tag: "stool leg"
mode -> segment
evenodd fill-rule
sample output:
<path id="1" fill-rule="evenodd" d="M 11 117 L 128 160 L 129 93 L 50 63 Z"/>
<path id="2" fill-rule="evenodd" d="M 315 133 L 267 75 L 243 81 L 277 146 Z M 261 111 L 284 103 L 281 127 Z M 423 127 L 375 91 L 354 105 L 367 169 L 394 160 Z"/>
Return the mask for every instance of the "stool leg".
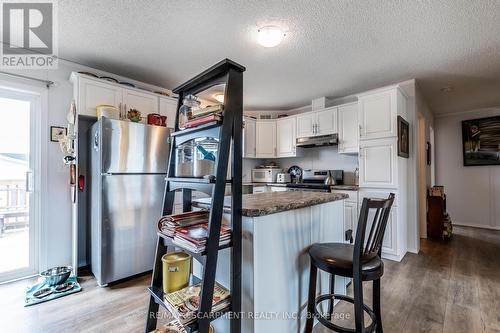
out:
<path id="1" fill-rule="evenodd" d="M 380 293 L 381 288 L 380 279 L 378 279 L 373 281 L 373 307 L 374 313 L 377 319 L 376 332 L 377 333 L 383 333 L 382 323 L 381 312 L 381 306 L 380 301 L 381 291 Z"/>
<path id="2" fill-rule="evenodd" d="M 353 278 L 354 300 L 354 305 L 355 323 L 356 333 L 364 333 L 365 330 L 364 323 L 363 295 L 362 282 L 360 274 L 355 272 Z"/>
<path id="3" fill-rule="evenodd" d="M 308 297 L 307 314 L 305 330 L 304 333 L 311 333 L 313 328 L 314 320 L 315 307 L 316 293 L 317 268 L 316 268 L 311 261 L 310 269 L 309 286 Z"/>
<path id="4" fill-rule="evenodd" d="M 336 275 L 332 274 L 330 276 L 330 294 L 335 294 L 335 276 Z M 328 314 L 328 318 L 330 321 L 333 313 L 334 303 L 334 299 L 332 298 L 329 303 Z"/>

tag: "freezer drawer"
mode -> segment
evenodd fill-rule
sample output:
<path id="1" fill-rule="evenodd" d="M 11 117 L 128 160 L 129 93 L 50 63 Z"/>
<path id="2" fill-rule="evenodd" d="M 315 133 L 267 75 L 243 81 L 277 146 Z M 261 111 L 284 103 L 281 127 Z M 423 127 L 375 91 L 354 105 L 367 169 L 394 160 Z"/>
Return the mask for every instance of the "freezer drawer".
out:
<path id="1" fill-rule="evenodd" d="M 165 180 L 165 175 L 110 175 L 101 177 L 102 185 L 102 197 L 101 220 L 92 220 L 92 228 L 98 228 L 93 232 L 92 253 L 92 269 L 100 286 L 114 281 L 153 269 L 153 265 L 156 243 L 156 224 L 161 215 Z"/>
<path id="2" fill-rule="evenodd" d="M 102 173 L 166 173 L 167 169 L 170 146 L 169 141 L 169 135 L 170 131 L 168 128 L 105 118 L 101 118 L 101 131 L 100 148 L 102 160 Z M 99 142 L 98 136 L 94 142 Z"/>

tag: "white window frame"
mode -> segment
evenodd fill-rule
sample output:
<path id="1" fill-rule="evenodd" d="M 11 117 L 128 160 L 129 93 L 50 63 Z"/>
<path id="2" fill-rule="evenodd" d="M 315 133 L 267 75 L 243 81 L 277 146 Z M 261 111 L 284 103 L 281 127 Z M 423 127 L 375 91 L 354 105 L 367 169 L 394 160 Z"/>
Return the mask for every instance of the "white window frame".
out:
<path id="1" fill-rule="evenodd" d="M 0 89 L 7 91 L 7 95 L 23 100 L 27 100 L 31 101 L 30 120 L 30 163 L 33 173 L 33 193 L 30 199 L 30 217 L 34 217 L 30 221 L 29 231 L 30 243 L 30 267 L 24 270 L 16 270 L 9 274 L 3 275 L 0 283 L 4 283 L 17 279 L 27 278 L 37 274 L 42 270 L 46 269 L 47 263 L 47 237 L 46 232 L 47 196 L 43 195 L 47 190 L 47 168 L 48 162 L 47 153 L 48 135 L 49 135 L 47 118 L 48 108 L 48 88 L 38 83 L 28 84 L 27 80 L 17 79 L 8 79 L 0 78 Z M 32 224 L 31 221 L 37 221 Z"/>

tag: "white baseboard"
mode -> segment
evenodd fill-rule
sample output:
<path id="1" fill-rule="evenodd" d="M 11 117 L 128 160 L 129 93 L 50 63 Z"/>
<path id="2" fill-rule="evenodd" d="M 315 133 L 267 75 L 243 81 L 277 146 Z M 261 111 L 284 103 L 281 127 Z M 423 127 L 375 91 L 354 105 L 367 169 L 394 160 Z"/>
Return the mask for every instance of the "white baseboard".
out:
<path id="1" fill-rule="evenodd" d="M 409 248 L 407 251 L 411 253 L 418 254 L 419 251 L 415 248 Z"/>
<path id="2" fill-rule="evenodd" d="M 459 222 L 453 221 L 453 225 L 458 226 L 470 227 L 477 228 L 492 230 L 500 230 L 500 226 L 479 225 L 476 225 Z"/>
<path id="3" fill-rule="evenodd" d="M 406 252 L 400 255 L 386 253 L 382 252 L 382 257 L 383 259 L 387 259 L 393 261 L 400 262 L 404 257 L 406 253 Z"/>

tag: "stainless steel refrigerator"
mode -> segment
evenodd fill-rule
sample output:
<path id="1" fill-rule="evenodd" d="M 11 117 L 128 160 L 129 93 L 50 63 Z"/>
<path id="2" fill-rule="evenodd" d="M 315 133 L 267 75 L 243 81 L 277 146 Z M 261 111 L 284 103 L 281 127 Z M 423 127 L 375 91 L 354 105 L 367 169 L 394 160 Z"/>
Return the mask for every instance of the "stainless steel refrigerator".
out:
<path id="1" fill-rule="evenodd" d="M 161 214 L 164 188 L 170 148 L 169 140 L 170 130 L 167 128 L 104 118 L 100 118 L 92 127 L 89 136 L 91 186 L 90 190 L 91 240 L 91 269 L 101 287 L 111 282 L 144 272 L 152 269 L 156 245 L 156 226 Z"/>

